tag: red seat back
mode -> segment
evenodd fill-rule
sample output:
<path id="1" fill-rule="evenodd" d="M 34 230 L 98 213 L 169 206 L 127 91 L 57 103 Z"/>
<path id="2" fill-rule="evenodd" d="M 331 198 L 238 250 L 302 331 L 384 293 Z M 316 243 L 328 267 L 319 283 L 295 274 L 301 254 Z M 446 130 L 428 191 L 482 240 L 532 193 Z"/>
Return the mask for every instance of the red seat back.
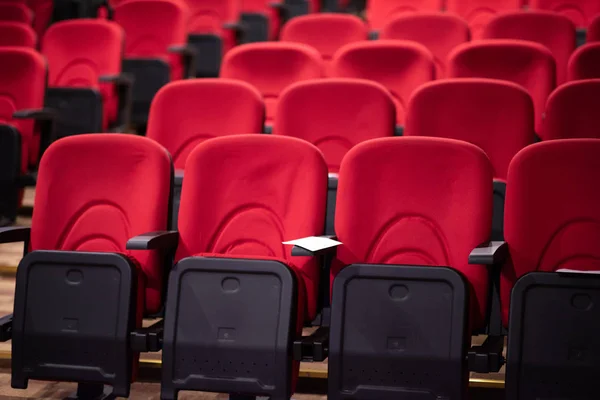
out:
<path id="1" fill-rule="evenodd" d="M 5 21 L 0 21 L 0 46 L 15 46 L 36 48 L 37 42 L 37 36 L 34 30 L 27 24 L 19 22 Z"/>
<path id="2" fill-rule="evenodd" d="M 572 22 L 565 16 L 552 12 L 539 11 L 535 12 L 520 11 L 499 15 L 492 19 L 483 32 L 483 38 L 490 39 L 517 39 L 537 42 L 547 47 L 555 57 L 557 72 L 557 84 L 561 84 L 567 80 L 567 64 L 570 56 L 575 49 L 576 39 L 576 29 Z"/>
<path id="3" fill-rule="evenodd" d="M 285 24 L 281 32 L 280 40 L 284 41 L 301 43 L 312 47 L 319 51 L 324 60 L 326 72 L 328 71 L 333 55 L 342 47 L 347 44 L 355 42 L 363 41 L 368 39 L 368 28 L 361 19 L 355 16 L 347 14 L 313 14 L 294 18 Z"/>
<path id="4" fill-rule="evenodd" d="M 598 99 L 600 99 L 600 79 L 592 79 L 569 82 L 557 88 L 550 96 L 547 103 L 543 128 L 541 134 L 542 140 L 578 138 L 595 138 L 600 139 L 600 114 L 598 110 Z"/>
<path id="5" fill-rule="evenodd" d="M 121 27 L 113 22 L 96 19 L 75 19 L 55 23 L 48 30 L 42 41 L 42 51 L 49 63 L 49 85 L 63 87 L 86 87 L 97 88 L 99 84 L 99 77 L 103 75 L 118 75 L 121 71 L 125 35 Z"/>
<path id="6" fill-rule="evenodd" d="M 484 28 L 495 15 L 505 12 L 519 10 L 525 4 L 525 0 L 447 0 L 446 5 L 447 11 L 455 13 L 464 18 L 468 23 L 470 27 L 473 39 L 480 39 L 482 35 Z"/>
<path id="7" fill-rule="evenodd" d="M 304 80 L 320 78 L 323 73 L 323 63 L 321 57 L 317 51 L 311 47 L 296 43 L 276 43 L 256 43 L 239 46 L 228 52 L 224 59 L 221 68 L 220 77 L 241 80 L 249 83 L 256 87 L 263 95 L 266 107 L 266 122 L 270 123 L 275 116 L 277 103 L 281 92 L 290 84 Z"/>
<path id="8" fill-rule="evenodd" d="M 318 286 L 319 268 L 313 258 L 291 258 L 290 250 L 281 243 L 286 240 L 322 234 L 323 229 L 326 203 L 327 171 L 322 155 L 317 148 L 306 142 L 295 138 L 267 135 L 236 135 L 208 140 L 196 147 L 190 155 L 187 162 L 178 223 L 180 237 L 176 260 L 201 253 L 214 253 L 222 255 L 257 257 L 274 257 L 295 265 L 301 273 L 307 291 L 308 307 L 308 320 L 315 316 Z"/>
<path id="9" fill-rule="evenodd" d="M 190 11 L 189 29 L 190 33 L 210 33 L 221 34 L 224 23 L 235 23 L 239 18 L 239 0 L 183 0 L 187 5 Z"/>
<path id="10" fill-rule="evenodd" d="M 476 145 L 486 152 L 494 169 L 494 178 L 505 180 L 511 159 L 524 147 L 534 142 L 534 113 L 532 101 L 526 90 L 514 83 L 496 80 L 472 78 L 473 79 L 452 79 L 434 82 L 425 85 L 416 91 L 409 103 L 405 136 L 425 136 L 442 137 L 467 141 Z"/>
<path id="11" fill-rule="evenodd" d="M 28 0 L 27 4 L 34 14 L 33 27 L 38 36 L 41 38 L 49 25 L 51 21 L 54 8 L 54 0 Z"/>
<path id="12" fill-rule="evenodd" d="M 343 245 L 339 246 L 332 267 L 332 278 L 345 266 L 358 263 L 436 266 L 448 266 L 462 273 L 470 284 L 472 290 L 471 305 L 472 324 L 475 329 L 483 325 L 488 299 L 488 273 L 486 268 L 468 264 L 468 256 L 473 248 L 488 240 L 491 228 L 492 202 L 492 169 L 486 156 L 481 149 L 469 143 L 447 139 L 394 137 L 368 141 L 353 148 L 347 155 L 340 170 L 335 221 L 335 232 Z"/>
<path id="13" fill-rule="evenodd" d="M 535 9 L 547 10 L 557 12 L 562 14 L 569 18 L 578 28 L 586 28 L 589 24 L 594 16 L 600 14 L 600 3 L 596 0 L 529 0 L 530 8 Z"/>
<path id="14" fill-rule="evenodd" d="M 150 109 L 147 136 L 163 145 L 172 155 L 176 169 L 184 169 L 189 154 L 198 144 L 210 138 L 234 134 L 259 133 L 263 131 L 264 105 L 261 94 L 252 86 L 244 82 L 225 79 L 200 79 L 174 82 L 166 85 L 156 94 Z"/>
<path id="15" fill-rule="evenodd" d="M 540 130 L 545 105 L 547 98 L 555 86 L 556 67 L 554 59 L 550 51 L 544 46 L 533 42 L 514 40 L 481 40 L 459 46 L 449 55 L 449 77 L 476 77 L 506 80 L 519 84 L 527 89 L 533 100 L 536 119 L 536 132 Z"/>
<path id="16" fill-rule="evenodd" d="M 406 12 L 425 11 L 441 11 L 443 7 L 444 1 L 442 0 L 369 0 L 367 3 L 367 11 L 366 9 L 367 20 L 372 30 L 377 31 L 382 29 L 386 23 L 398 15 Z"/>
<path id="17" fill-rule="evenodd" d="M 406 41 L 381 40 L 362 43 L 349 44 L 341 49 L 334 57 L 331 70 L 332 76 L 339 77 L 368 79 L 378 82 L 387 88 L 392 94 L 396 108 L 397 123 L 401 125 L 404 123 L 407 102 L 413 91 L 422 84 L 435 79 L 435 67 L 433 56 L 422 44 Z"/>
<path id="18" fill-rule="evenodd" d="M 297 83 L 289 87 L 281 96 L 273 130 L 274 134 L 296 137 L 310 142 L 319 148 L 325 157 L 330 172 L 337 173 L 343 158 L 350 149 L 357 144 L 370 139 L 394 135 L 395 109 L 391 96 L 385 88 L 377 83 L 364 80 L 344 79 L 324 79 Z"/>
<path id="19" fill-rule="evenodd" d="M 419 12 L 415 13 L 405 13 L 397 16 L 391 20 L 385 25 L 380 34 L 381 39 L 409 40 L 420 43 L 429 49 L 434 57 L 436 68 L 436 77 L 439 79 L 446 77 L 447 61 L 448 54 L 457 46 L 470 40 L 470 31 L 467 23 L 461 18 L 448 13 L 430 12 Z"/>
<path id="20" fill-rule="evenodd" d="M 584 45 L 578 48 L 572 55 L 568 65 L 568 80 L 595 79 L 600 77 L 600 43 L 593 42 Z"/>
<path id="21" fill-rule="evenodd" d="M 588 28 L 587 35 L 587 42 L 596 42 L 600 41 L 600 14 L 599 14 L 594 18 L 593 18 Z"/>
<path id="22" fill-rule="evenodd" d="M 33 21 L 33 13 L 25 4 L 18 2 L 2 1 L 0 4 L 0 21 L 9 21 L 25 23 L 30 25 Z"/>
<path id="23" fill-rule="evenodd" d="M 175 1 L 161 0 L 128 0 L 119 4 L 114 10 L 114 19 L 126 31 L 126 42 L 125 53 L 126 57 L 139 57 L 166 58 L 168 47 L 174 45 L 184 45 L 187 41 L 187 28 L 189 12 L 185 6 Z"/>
<path id="24" fill-rule="evenodd" d="M 600 193 L 598 185 L 594 184 L 594 178 L 600 174 L 600 139 L 567 139 L 538 143 L 523 150 L 515 157 L 509 169 L 506 197 L 504 234 L 510 250 L 510 261 L 502 270 L 501 292 L 504 324 L 508 322 L 510 292 L 516 280 L 528 272 L 539 271 L 554 271 L 562 268 L 578 270 L 600 270 L 600 249 L 597 244 L 600 240 Z"/>
<path id="25" fill-rule="evenodd" d="M 31 250 L 87 251 L 92 252 L 113 252 L 125 254 L 137 260 L 145 276 L 146 312 L 158 312 L 161 306 L 163 282 L 163 267 L 160 256 L 153 252 L 129 252 L 124 248 L 128 239 L 139 234 L 167 229 L 172 168 L 169 156 L 165 149 L 149 139 L 132 135 L 113 135 L 90 134 L 67 137 L 56 142 L 45 152 L 40 164 L 31 232 Z"/>
<path id="26" fill-rule="evenodd" d="M 47 72 L 46 63 L 43 57 L 33 49 L 24 47 L 5 47 L 0 49 L 0 123 L 13 125 L 18 128 L 22 138 L 22 167 L 25 172 L 27 164 L 36 162 L 39 150 L 39 137 L 34 136 L 34 122 L 30 120 L 13 120 L 12 116 L 15 111 L 27 109 L 38 109 L 43 108 L 46 88 L 46 80 Z"/>

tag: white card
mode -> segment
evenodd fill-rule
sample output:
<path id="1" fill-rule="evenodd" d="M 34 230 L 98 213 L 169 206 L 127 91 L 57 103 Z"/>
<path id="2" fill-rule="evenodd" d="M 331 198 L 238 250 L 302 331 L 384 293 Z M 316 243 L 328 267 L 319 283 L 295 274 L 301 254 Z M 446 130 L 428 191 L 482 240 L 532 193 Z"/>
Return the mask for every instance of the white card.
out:
<path id="1" fill-rule="evenodd" d="M 291 245 L 295 245 L 303 248 L 309 251 L 315 252 L 321 250 L 338 246 L 342 244 L 341 242 L 331 239 L 327 237 L 323 237 L 311 236 L 312 237 L 307 237 L 290 241 L 284 242 L 282 244 Z"/>

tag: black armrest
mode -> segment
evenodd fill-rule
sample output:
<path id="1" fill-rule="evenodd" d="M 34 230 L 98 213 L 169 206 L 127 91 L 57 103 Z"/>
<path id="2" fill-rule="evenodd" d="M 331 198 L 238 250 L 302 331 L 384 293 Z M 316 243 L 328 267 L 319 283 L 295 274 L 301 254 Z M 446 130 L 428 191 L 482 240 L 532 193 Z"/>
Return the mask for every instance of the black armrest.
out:
<path id="1" fill-rule="evenodd" d="M 474 372 L 483 373 L 498 372 L 506 362 L 502 354 L 504 347 L 504 336 L 488 336 L 485 341 L 481 346 L 475 346 L 468 351 L 468 363 L 469 371 Z"/>
<path id="2" fill-rule="evenodd" d="M 12 328 L 13 314 L 9 314 L 0 318 L 0 342 L 5 342 L 11 339 L 12 337 Z"/>
<path id="3" fill-rule="evenodd" d="M 133 78 L 134 77 L 129 74 L 120 74 L 116 75 L 103 75 L 99 77 L 99 81 L 105 83 L 114 83 L 118 85 L 132 85 L 133 83 Z"/>
<path id="4" fill-rule="evenodd" d="M 18 119 L 32 119 L 41 121 L 46 120 L 53 120 L 56 118 L 56 114 L 54 110 L 49 108 L 45 108 L 41 109 L 28 109 L 16 111 L 13 115 L 13 118 Z"/>
<path id="5" fill-rule="evenodd" d="M 106 75 L 100 76 L 99 81 L 105 83 L 113 83 L 115 84 L 118 97 L 118 112 L 116 124 L 123 129 L 128 125 L 129 125 L 132 105 L 131 102 L 132 92 L 132 88 L 134 81 L 134 76 L 130 74 L 120 74 L 116 75 Z"/>
<path id="6" fill-rule="evenodd" d="M 285 10 L 287 9 L 287 5 L 284 3 L 274 2 L 272 2 L 268 4 L 269 7 L 274 8 L 280 10 Z"/>
<path id="7" fill-rule="evenodd" d="M 168 47 L 168 52 L 177 54 L 181 55 L 185 66 L 186 76 L 188 78 L 194 77 L 195 73 L 195 62 L 196 54 L 195 50 L 191 47 L 186 45 L 173 45 Z"/>
<path id="8" fill-rule="evenodd" d="M 164 326 L 164 320 L 160 320 L 149 327 L 138 329 L 130 333 L 130 347 L 135 352 L 156 352 L 162 349 Z"/>
<path id="9" fill-rule="evenodd" d="M 29 242 L 31 228 L 29 227 L 5 227 L 0 229 L 0 243 Z"/>
<path id="10" fill-rule="evenodd" d="M 170 250 L 176 248 L 178 244 L 179 234 L 177 231 L 160 231 L 156 232 L 151 232 L 136 236 L 127 241 L 126 248 L 130 250 L 154 250 L 158 249 L 165 250 Z"/>
<path id="11" fill-rule="evenodd" d="M 492 241 L 485 244 L 483 244 L 472 250 L 469 256 L 469 263 L 472 264 L 495 265 L 499 265 L 504 263 L 508 256 L 508 246 L 506 242 L 502 241 Z"/>
<path id="12" fill-rule="evenodd" d="M 336 250 L 336 246 L 314 251 L 312 251 L 296 245 L 294 245 L 291 252 L 291 256 L 318 256 L 331 254 L 335 254 Z M 331 239 L 336 240 L 336 236 L 332 235 L 323 235 L 322 237 Z"/>
<path id="13" fill-rule="evenodd" d="M 240 31 L 244 30 L 244 25 L 240 24 L 242 23 L 234 22 L 227 22 L 229 23 L 224 23 L 222 26 L 223 29 L 228 30 L 233 30 Z"/>
<path id="14" fill-rule="evenodd" d="M 323 361 L 328 357 L 329 335 L 329 327 L 319 327 L 312 335 L 302 338 L 293 342 L 293 358 L 297 361 Z"/>

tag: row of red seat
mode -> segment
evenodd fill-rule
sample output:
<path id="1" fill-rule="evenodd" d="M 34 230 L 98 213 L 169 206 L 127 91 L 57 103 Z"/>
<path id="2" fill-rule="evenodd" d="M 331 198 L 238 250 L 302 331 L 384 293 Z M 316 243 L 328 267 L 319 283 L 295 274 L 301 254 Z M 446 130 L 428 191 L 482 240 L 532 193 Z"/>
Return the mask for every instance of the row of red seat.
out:
<path id="1" fill-rule="evenodd" d="M 493 168 L 482 149 L 463 141 L 435 138 L 386 138 L 369 140 L 352 148 L 341 164 L 335 226 L 340 245 L 319 250 L 284 246 L 283 241 L 321 234 L 325 217 L 327 168 L 319 149 L 303 140 L 275 135 L 240 135 L 206 140 L 191 151 L 187 162 L 177 231 L 166 232 L 173 168 L 168 152 L 149 138 L 99 134 L 65 138 L 51 145 L 41 161 L 31 229 L 17 227 L 0 229 L 0 242 L 27 241 L 29 248 L 18 269 L 14 314 L 0 321 L 0 339 L 12 339 L 12 387 L 25 389 L 29 379 L 70 380 L 86 385 L 112 385 L 114 395 L 127 396 L 139 351 L 163 351 L 162 399 L 173 399 L 181 389 L 290 398 L 301 358 L 329 356 L 329 399 L 385 398 L 385 392 L 426 392 L 442 398 L 466 399 L 468 369 L 477 369 L 484 352 L 466 346 L 471 334 L 500 321 L 491 309 L 500 304 L 502 324 L 508 328 L 507 398 L 592 398 L 596 388 L 590 377 L 597 373 L 598 296 L 600 281 L 584 274 L 556 270 L 598 270 L 599 192 L 587 179 L 600 172 L 599 139 L 556 140 L 532 145 L 518 153 L 509 166 L 505 217 L 506 243 L 490 243 Z M 301 338 L 302 325 L 313 320 L 321 310 L 318 287 L 322 284 L 318 254 L 332 254 L 332 300 L 330 334 Z M 165 305 L 164 324 L 141 329 L 141 318 L 158 312 Z M 502 339 L 494 356 L 501 360 Z M 168 296 L 164 291 L 169 270 Z"/>
<path id="2" fill-rule="evenodd" d="M 0 21 L 11 21 L 24 23 L 31 27 L 37 35 L 42 35 L 50 22 L 53 10 L 53 0 L 0 0 Z"/>

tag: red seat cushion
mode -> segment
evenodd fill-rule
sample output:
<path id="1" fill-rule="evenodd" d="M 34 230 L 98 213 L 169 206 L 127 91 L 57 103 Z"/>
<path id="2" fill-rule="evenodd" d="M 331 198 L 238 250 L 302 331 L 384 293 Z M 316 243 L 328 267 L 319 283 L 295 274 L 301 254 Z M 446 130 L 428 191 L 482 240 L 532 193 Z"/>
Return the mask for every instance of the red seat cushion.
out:
<path id="1" fill-rule="evenodd" d="M 594 42 L 583 45 L 578 48 L 572 55 L 568 65 L 568 79 L 572 80 L 593 79 L 600 78 L 600 43 Z"/>
<path id="2" fill-rule="evenodd" d="M 480 329 L 485 322 L 488 300 L 488 271 L 485 267 L 468 264 L 468 257 L 473 248 L 487 241 L 490 235 L 492 210 L 492 168 L 484 152 L 472 144 L 449 139 L 406 137 L 396 137 L 371 140 L 356 146 L 347 155 L 340 170 L 335 221 L 335 232 L 343 245 L 339 246 L 331 270 L 331 280 L 345 266 L 356 263 L 437 266 L 447 266 L 461 273 L 469 283 L 470 291 L 471 327 Z"/>
<path id="3" fill-rule="evenodd" d="M 371 0 L 367 2 L 367 11 L 366 9 L 367 20 L 372 30 L 378 31 L 382 29 L 386 23 L 398 15 L 403 13 L 419 11 L 441 11 L 444 4 L 444 0 Z"/>
<path id="4" fill-rule="evenodd" d="M 423 136 L 442 137 L 462 140 L 475 144 L 486 152 L 493 166 L 495 179 L 505 180 L 510 162 L 520 149 L 535 141 L 533 103 L 526 90 L 520 86 L 511 82 L 477 78 L 467 78 L 463 79 L 450 79 L 434 82 L 424 85 L 415 92 L 409 104 L 404 136 Z"/>
<path id="5" fill-rule="evenodd" d="M 288 43 L 276 42 L 272 43 L 255 43 L 238 46 L 229 52 L 225 57 L 221 66 L 220 77 L 225 78 L 242 80 L 256 87 L 263 95 L 266 107 L 266 123 L 270 124 L 274 118 L 280 93 L 290 84 L 304 80 L 320 78 L 323 73 L 323 64 L 320 54 L 314 49 L 308 46 L 296 43 Z"/>
<path id="6" fill-rule="evenodd" d="M 25 4 L 19 2 L 5 1 L 0 1 L 0 21 L 9 21 L 25 23 L 29 25 L 33 22 L 33 18 L 34 14 Z"/>
<path id="7" fill-rule="evenodd" d="M 497 14 L 519 10 L 526 2 L 526 0 L 447 0 L 446 5 L 447 11 L 454 13 L 467 20 L 470 28 L 473 39 L 480 39 L 484 29 L 491 19 Z"/>
<path id="8" fill-rule="evenodd" d="M 416 42 L 395 40 L 379 40 L 362 42 L 346 45 L 337 52 L 332 63 L 331 74 L 335 77 L 368 79 L 375 81 L 386 87 L 392 94 L 396 108 L 397 124 L 402 125 L 405 118 L 406 106 L 410 96 L 417 87 L 435 78 L 435 66 L 433 57 L 430 51 L 422 45 Z"/>
<path id="9" fill-rule="evenodd" d="M 415 13 L 405 13 L 398 15 L 386 23 L 380 34 L 380 39 L 401 40 L 408 40 L 417 42 L 425 46 L 431 52 L 434 57 L 436 68 L 436 77 L 439 79 L 446 77 L 447 62 L 447 58 L 450 52 L 458 45 L 470 41 L 470 32 L 468 24 L 462 19 L 454 15 L 448 13 L 432 12 L 417 12 Z"/>
<path id="10" fill-rule="evenodd" d="M 288 87 L 281 96 L 273 129 L 273 134 L 292 136 L 311 142 L 321 150 L 327 163 L 329 172 L 337 173 L 344 156 L 354 145 L 370 139 L 394 135 L 395 111 L 393 101 L 388 91 L 381 85 L 370 81 L 354 79 L 323 79 L 300 82 Z"/>
<path id="11" fill-rule="evenodd" d="M 44 155 L 40 164 L 36 190 L 35 211 L 32 219 L 31 240 L 31 250 L 50 250 L 112 252 L 125 254 L 137 261 L 144 273 L 145 285 L 145 312 L 150 313 L 158 312 L 162 306 L 163 274 L 162 256 L 156 252 L 126 251 L 125 246 L 128 239 L 139 234 L 166 229 L 169 210 L 170 187 L 172 166 L 169 155 L 164 148 L 149 139 L 132 135 L 86 134 L 64 138 L 51 145 Z"/>
<path id="12" fill-rule="evenodd" d="M 268 135 L 234 135 L 207 140 L 196 147 L 187 160 L 178 220 L 180 239 L 176 255 L 176 261 L 198 253 L 279 258 L 294 264 L 297 268 L 306 288 L 306 318 L 311 321 L 316 315 L 319 281 L 319 267 L 315 259 L 308 257 L 291 258 L 289 247 L 285 247 L 282 242 L 291 239 L 321 234 L 324 226 L 327 180 L 327 169 L 321 153 L 309 143 L 293 138 Z"/>
<path id="13" fill-rule="evenodd" d="M 222 79 L 209 79 L 187 80 L 171 83 L 162 88 L 155 96 L 150 109 L 147 136 L 163 145 L 171 154 L 176 169 L 183 170 L 190 152 L 200 143 L 210 138 L 234 134 L 262 133 L 265 108 L 260 92 L 246 82 Z"/>
<path id="14" fill-rule="evenodd" d="M 544 46 L 538 43 L 518 40 L 500 39 L 496 40 L 480 40 L 458 46 L 449 56 L 449 70 L 448 77 L 458 78 L 473 77 L 498 79 L 511 81 L 521 85 L 527 90 L 533 99 L 536 122 L 536 132 L 540 132 L 546 100 L 555 86 L 556 69 L 554 58 L 549 50 Z"/>
<path id="15" fill-rule="evenodd" d="M 587 35 L 587 42 L 596 42 L 600 41 L 600 12 L 591 22 L 588 28 Z"/>
<path id="16" fill-rule="evenodd" d="M 35 48 L 37 44 L 37 36 L 34 30 L 27 24 L 21 22 L 5 21 L 0 21 L 0 46 L 14 46 Z"/>
<path id="17" fill-rule="evenodd" d="M 561 84 L 566 81 L 568 60 L 575 49 L 576 39 L 576 31 L 575 26 L 567 17 L 553 12 L 539 11 L 517 11 L 496 16 L 488 24 L 483 33 L 483 39 L 515 39 L 532 41 L 542 44 L 550 50 L 556 61 L 557 84 Z"/>
<path id="18" fill-rule="evenodd" d="M 510 253 L 510 261 L 502 270 L 501 290 L 503 322 L 508 323 L 511 290 L 517 279 L 529 272 L 538 271 L 552 272 L 562 268 L 578 270 L 600 270 L 600 206 L 600 190 L 593 180 L 600 173 L 600 141 L 596 139 L 568 139 L 543 142 L 527 147 L 516 156 L 510 166 L 507 186 L 504 230 Z"/>

